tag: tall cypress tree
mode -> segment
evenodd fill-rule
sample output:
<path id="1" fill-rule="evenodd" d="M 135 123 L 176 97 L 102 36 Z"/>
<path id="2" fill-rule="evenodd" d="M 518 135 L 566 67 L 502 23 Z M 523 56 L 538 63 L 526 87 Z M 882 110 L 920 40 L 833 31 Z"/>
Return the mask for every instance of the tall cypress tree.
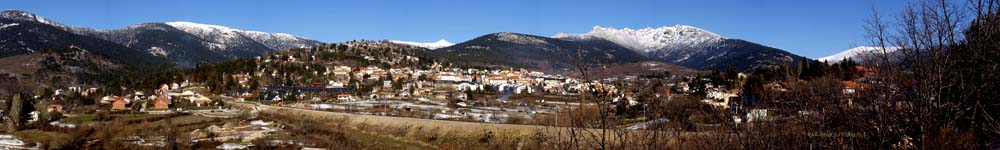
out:
<path id="1" fill-rule="evenodd" d="M 8 115 L 9 120 L 8 129 L 15 128 L 21 124 L 22 117 L 20 117 L 24 114 L 22 112 L 24 103 L 22 97 L 20 93 L 16 93 L 18 94 L 14 94 L 12 99 L 11 100 L 10 111 Z"/>

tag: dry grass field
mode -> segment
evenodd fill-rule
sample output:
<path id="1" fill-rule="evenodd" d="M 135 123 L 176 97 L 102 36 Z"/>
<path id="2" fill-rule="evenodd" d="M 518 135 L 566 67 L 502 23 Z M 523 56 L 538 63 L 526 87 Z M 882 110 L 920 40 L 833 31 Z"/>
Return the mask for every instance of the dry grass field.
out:
<path id="1" fill-rule="evenodd" d="M 606 130 L 529 125 L 501 124 L 452 121 L 398 117 L 366 115 L 311 110 L 236 102 L 229 102 L 233 107 L 246 110 L 252 110 L 256 108 L 264 118 L 279 120 L 283 118 L 289 118 L 296 121 L 283 123 L 293 126 L 316 128 L 311 130 L 338 130 L 332 132 L 357 142 L 356 138 L 369 139 L 361 143 L 378 143 L 379 147 L 385 148 L 389 147 L 404 146 L 408 149 L 547 149 L 555 147 L 566 147 L 565 143 L 571 143 L 571 137 L 576 137 L 575 141 L 628 141 L 640 139 L 648 139 L 653 135 L 657 135 L 659 140 L 646 140 L 659 142 L 651 144 L 666 145 L 676 145 L 677 141 L 695 137 L 698 133 L 676 132 L 657 132 L 626 130 Z M 597 142 L 579 142 L 588 144 L 579 147 L 598 147 Z M 364 134 L 359 136 L 350 134 Z M 363 146 L 359 148 L 372 148 Z"/>

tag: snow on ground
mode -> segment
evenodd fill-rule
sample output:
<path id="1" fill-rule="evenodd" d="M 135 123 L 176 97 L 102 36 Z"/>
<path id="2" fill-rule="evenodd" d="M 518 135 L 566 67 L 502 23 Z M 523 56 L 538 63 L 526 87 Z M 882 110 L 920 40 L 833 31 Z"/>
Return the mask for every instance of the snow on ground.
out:
<path id="1" fill-rule="evenodd" d="M 311 108 L 314 109 L 333 109 L 334 107 L 334 105 L 328 104 L 311 104 Z"/>
<path id="2" fill-rule="evenodd" d="M 249 148 L 251 144 L 250 145 L 246 144 L 238 143 L 225 143 L 216 147 L 217 149 L 230 150 L 245 149 Z"/>
<path id="3" fill-rule="evenodd" d="M 36 149 L 38 148 L 23 147 L 27 144 L 16 137 L 12 135 L 4 134 L 0 134 L 0 149 Z"/>
<path id="4" fill-rule="evenodd" d="M 75 124 L 69 123 L 64 123 L 57 121 L 53 121 L 55 122 L 51 122 L 50 125 L 51 125 L 63 128 L 74 128 L 78 125 Z"/>

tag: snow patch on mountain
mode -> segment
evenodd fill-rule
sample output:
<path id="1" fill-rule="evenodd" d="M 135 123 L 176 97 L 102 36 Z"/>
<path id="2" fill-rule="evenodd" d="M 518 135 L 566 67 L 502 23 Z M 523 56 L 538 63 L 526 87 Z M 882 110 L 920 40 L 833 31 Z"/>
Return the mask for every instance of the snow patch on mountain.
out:
<path id="1" fill-rule="evenodd" d="M 574 34 L 560 33 L 553 36 L 555 38 L 569 40 L 580 40 L 592 38 L 601 38 L 640 52 L 667 51 L 681 50 L 696 47 L 708 46 L 726 39 L 719 35 L 697 27 L 682 25 L 676 25 L 671 27 L 667 27 L 635 29 L 626 28 L 622 29 L 616 29 L 612 27 L 607 27 L 595 26 L 588 33 L 582 34 Z"/>
<path id="2" fill-rule="evenodd" d="M 19 25 L 18 23 L 5 24 L 1 23 L 0 24 L 0 30 L 4 29 L 5 28 L 11 27 Z"/>
<path id="3" fill-rule="evenodd" d="M 854 58 L 861 56 L 869 56 L 873 54 L 878 54 L 883 52 L 890 53 L 894 52 L 900 48 L 898 47 L 893 47 L 883 48 L 868 46 L 861 46 L 852 48 L 833 55 L 828 56 L 817 59 L 819 61 L 825 61 L 831 63 L 836 63 L 841 61 L 845 59 L 845 58 L 849 59 Z"/>
<path id="4" fill-rule="evenodd" d="M 408 45 L 419 47 L 421 47 L 431 49 L 436 49 L 451 46 L 455 44 L 443 39 L 442 39 L 432 43 L 410 42 L 412 41 L 388 40 L 393 43 Z"/>
<path id="5" fill-rule="evenodd" d="M 150 47 L 148 50 L 149 53 L 155 56 L 165 56 L 169 55 L 169 52 L 166 50 L 162 48 L 153 46 L 155 47 Z"/>

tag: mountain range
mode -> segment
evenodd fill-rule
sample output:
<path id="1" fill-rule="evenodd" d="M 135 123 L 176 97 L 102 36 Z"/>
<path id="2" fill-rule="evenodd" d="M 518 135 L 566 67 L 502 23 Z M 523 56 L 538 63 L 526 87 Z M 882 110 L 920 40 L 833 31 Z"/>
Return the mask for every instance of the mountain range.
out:
<path id="1" fill-rule="evenodd" d="M 722 70 L 733 68 L 744 71 L 763 66 L 786 64 L 803 58 L 783 50 L 739 39 L 727 38 L 706 30 L 691 26 L 678 25 L 665 27 L 636 29 L 594 26 L 588 33 L 572 34 L 561 33 L 551 37 L 507 32 L 492 33 L 456 44 L 443 40 L 432 43 L 423 43 L 391 40 L 391 42 L 430 49 L 433 57 L 473 64 L 498 65 L 554 71 L 571 71 L 581 64 L 591 66 L 633 63 L 643 61 L 659 61 L 699 70 Z M 222 26 L 185 22 L 143 23 L 117 29 L 103 30 L 65 25 L 28 12 L 14 10 L 0 11 L 0 57 L 31 53 L 52 48 L 63 48 L 71 46 L 87 50 L 129 63 L 151 66 L 170 64 L 180 67 L 192 67 L 202 64 L 210 64 L 240 58 L 259 56 L 268 52 L 319 45 L 323 42 L 287 34 L 240 30 Z"/>
<path id="2" fill-rule="evenodd" d="M 158 63 L 161 59 L 165 59 L 180 67 L 193 67 L 200 64 L 209 64 L 239 58 L 244 58 L 261 55 L 267 52 L 318 45 L 322 42 L 287 34 L 240 30 L 222 26 L 183 22 L 149 23 L 138 24 L 118 29 L 103 30 L 65 25 L 28 12 L 14 10 L 0 11 L 0 24 L 3 35 L 0 56 L 7 56 L 32 52 L 44 49 L 65 47 L 72 45 L 85 49 L 95 51 L 114 58 L 122 58 L 129 57 L 144 58 L 137 61 L 125 61 L 132 63 Z M 147 59 L 152 62 L 140 62 Z"/>

